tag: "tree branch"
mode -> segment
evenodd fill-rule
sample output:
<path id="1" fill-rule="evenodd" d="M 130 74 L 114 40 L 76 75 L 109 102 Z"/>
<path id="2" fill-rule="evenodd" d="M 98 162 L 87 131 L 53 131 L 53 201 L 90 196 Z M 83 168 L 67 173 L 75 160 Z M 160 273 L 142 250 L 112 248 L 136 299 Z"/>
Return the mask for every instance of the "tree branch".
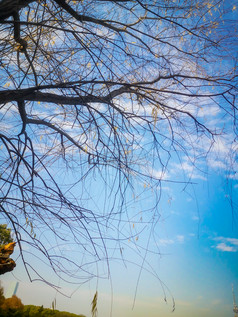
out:
<path id="1" fill-rule="evenodd" d="M 27 116 L 25 108 L 25 104 L 24 100 L 20 100 L 16 103 L 18 103 L 18 110 L 22 120 L 22 129 L 18 136 L 19 136 L 25 132 L 26 124 Z"/>
<path id="2" fill-rule="evenodd" d="M 17 1 L 2 0 L 0 3 L 0 20 L 4 20 L 12 16 L 13 16 L 14 13 L 18 12 L 23 8 L 27 6 L 31 3 L 37 1 L 35 0 L 20 0 L 16 2 Z"/>
<path id="3" fill-rule="evenodd" d="M 130 92 L 130 89 L 127 87 L 120 87 L 122 88 L 116 89 L 105 96 L 97 96 L 89 94 L 85 96 L 79 96 L 75 97 L 69 96 L 64 96 L 59 94 L 42 92 L 38 91 L 34 91 L 30 88 L 28 89 L 0 91 L 0 104 L 2 104 L 15 101 L 19 101 L 23 99 L 26 101 L 36 101 L 60 104 L 76 105 L 81 104 L 81 105 L 89 103 L 107 103 L 107 104 L 111 102 L 113 98 L 124 93 Z"/>

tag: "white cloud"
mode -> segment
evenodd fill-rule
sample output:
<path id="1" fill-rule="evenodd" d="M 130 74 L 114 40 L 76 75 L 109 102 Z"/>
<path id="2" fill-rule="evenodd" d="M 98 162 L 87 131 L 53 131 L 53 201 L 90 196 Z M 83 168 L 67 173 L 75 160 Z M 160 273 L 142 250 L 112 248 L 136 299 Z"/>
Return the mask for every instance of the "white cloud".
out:
<path id="1" fill-rule="evenodd" d="M 176 243 L 175 242 L 174 240 L 170 239 L 159 239 L 159 244 L 162 246 L 166 246 L 172 244 Z"/>
<path id="2" fill-rule="evenodd" d="M 189 163 L 185 161 L 186 162 L 184 162 L 179 166 L 186 172 L 192 172 L 194 170 L 194 166 L 190 165 Z"/>
<path id="3" fill-rule="evenodd" d="M 169 177 L 168 171 L 167 173 L 164 169 L 158 170 L 150 168 L 149 171 L 150 176 L 156 179 L 162 180 L 163 179 L 168 179 Z"/>
<path id="4" fill-rule="evenodd" d="M 207 178 L 206 177 L 202 175 L 197 173 L 194 173 L 190 175 L 190 178 L 193 179 L 201 179 L 202 180 L 207 181 Z"/>
<path id="5" fill-rule="evenodd" d="M 220 112 L 221 111 L 219 106 L 210 104 L 210 101 L 208 97 L 206 100 L 203 100 L 203 106 L 198 106 L 190 103 L 186 105 L 186 106 L 182 108 L 187 111 L 194 116 L 201 118 L 205 118 L 209 117 L 210 120 L 210 117 L 217 117 L 217 116 Z"/>
<path id="6" fill-rule="evenodd" d="M 238 246 L 238 239 L 234 238 L 227 238 L 226 240 L 232 244 Z"/>
<path id="7" fill-rule="evenodd" d="M 184 235 L 175 235 L 177 236 L 173 239 L 159 239 L 159 241 L 158 241 L 160 246 L 166 246 L 171 245 L 177 243 L 183 244 L 185 240 L 185 239 Z"/>
<path id="8" fill-rule="evenodd" d="M 233 174 L 229 174 L 228 177 L 229 179 L 238 180 L 238 173 L 236 172 Z"/>
<path id="9" fill-rule="evenodd" d="M 213 239 L 219 243 L 215 246 L 212 246 L 215 248 L 220 251 L 225 252 L 238 252 L 238 239 L 234 238 L 217 237 Z"/>
<path id="10" fill-rule="evenodd" d="M 205 107 L 200 107 L 198 113 L 198 117 L 216 117 L 220 112 L 220 107 L 216 105 L 209 105 L 208 107 L 204 106 Z"/>
<path id="11" fill-rule="evenodd" d="M 227 167 L 227 165 L 225 163 L 214 158 L 212 158 L 208 160 L 208 164 L 211 168 L 216 169 L 226 169 Z"/>
<path id="12" fill-rule="evenodd" d="M 185 160 L 184 162 L 180 163 L 175 163 L 174 162 L 173 167 L 170 171 L 172 173 L 176 175 L 182 171 L 185 175 L 186 174 L 188 178 L 193 179 L 200 179 L 206 181 L 207 179 L 202 172 L 200 173 L 196 166 L 193 164 Z"/>
<path id="13" fill-rule="evenodd" d="M 217 249 L 224 252 L 236 252 L 237 250 L 232 246 L 230 246 L 224 243 L 220 243 L 216 246 L 216 250 Z"/>
<path id="14" fill-rule="evenodd" d="M 190 161 L 187 156 L 181 157 L 181 162 L 172 162 L 170 168 L 167 167 L 167 169 L 171 175 L 171 180 L 176 174 L 176 178 L 180 173 L 193 180 L 200 179 L 206 181 L 206 173 L 210 170 L 214 170 L 227 171 L 227 177 L 231 179 L 238 179 L 238 174 L 234 172 L 238 169 L 238 165 L 235 161 L 235 153 L 237 153 L 238 148 L 238 144 L 235 140 L 235 136 L 231 132 L 227 131 L 227 133 L 222 133 L 214 137 L 213 141 L 205 135 L 198 136 L 195 134 L 191 134 L 189 137 L 192 147 L 189 153 Z M 181 131 L 176 132 L 179 134 Z"/>
<path id="15" fill-rule="evenodd" d="M 216 154 L 215 160 L 216 158 L 216 161 L 219 156 L 220 160 L 220 161 L 227 157 L 228 156 L 230 151 L 234 152 L 237 150 L 237 146 L 238 146 L 237 142 L 234 142 L 234 135 L 229 133 L 225 134 L 227 135 L 222 134 L 224 135 L 215 136 L 214 141 L 215 139 L 215 141 L 212 146 L 211 151 L 214 154 Z"/>
<path id="16" fill-rule="evenodd" d="M 185 237 L 182 235 L 177 235 L 176 237 L 178 242 L 180 243 L 184 243 Z"/>

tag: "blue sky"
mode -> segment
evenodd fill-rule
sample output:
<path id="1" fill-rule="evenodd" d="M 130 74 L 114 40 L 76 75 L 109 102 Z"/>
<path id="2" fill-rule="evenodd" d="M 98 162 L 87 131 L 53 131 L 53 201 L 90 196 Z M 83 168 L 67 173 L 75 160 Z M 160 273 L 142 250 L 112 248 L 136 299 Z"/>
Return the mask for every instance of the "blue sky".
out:
<path id="1" fill-rule="evenodd" d="M 177 192 L 177 186 L 170 186 L 164 190 L 170 193 L 170 199 L 161 204 L 161 218 L 157 227 L 158 237 L 158 243 L 161 253 L 161 257 L 149 255 L 148 261 L 155 267 L 159 278 L 163 284 L 149 273 L 143 271 L 136 294 L 136 287 L 139 271 L 134 265 L 127 264 L 127 267 L 115 260 L 111 265 L 112 282 L 106 279 L 92 282 L 77 288 L 77 286 L 67 286 L 58 281 L 64 288 L 68 295 L 75 291 L 71 299 L 56 293 L 56 291 L 41 283 L 35 282 L 31 284 L 27 281 L 26 275 L 20 262 L 14 271 L 1 277 L 5 290 L 12 281 L 20 281 L 17 295 L 21 298 L 24 304 L 34 304 L 49 307 L 56 296 L 58 309 L 84 314 L 90 317 L 90 303 L 98 282 L 99 300 L 99 316 L 109 316 L 111 307 L 113 312 L 112 316 L 142 316 L 146 314 L 150 316 L 208 316 L 217 316 L 224 317 L 232 315 L 232 293 L 231 288 L 233 283 L 238 297 L 238 237 L 237 214 L 232 212 L 227 197 L 226 183 L 227 179 L 222 175 L 212 173 L 206 180 L 199 180 L 197 184 L 188 189 L 189 193 L 183 192 Z M 238 203 L 236 196 L 238 190 L 237 181 L 232 181 L 231 185 L 234 191 L 234 202 Z M 163 286 L 168 300 L 166 304 L 163 299 Z M 173 304 L 171 296 L 175 299 L 175 310 L 172 315 Z M 135 293 L 136 297 L 134 307 L 132 310 Z"/>

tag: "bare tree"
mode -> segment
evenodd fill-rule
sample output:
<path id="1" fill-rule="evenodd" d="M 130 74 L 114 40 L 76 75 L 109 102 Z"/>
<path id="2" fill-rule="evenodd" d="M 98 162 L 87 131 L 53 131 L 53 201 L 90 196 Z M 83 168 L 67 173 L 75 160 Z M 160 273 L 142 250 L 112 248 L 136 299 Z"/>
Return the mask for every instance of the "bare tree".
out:
<path id="1" fill-rule="evenodd" d="M 1 115 L 0 198 L 1 218 L 10 225 L 15 233 L 22 260 L 30 279 L 44 279 L 28 257 L 28 252 L 36 254 L 47 263 L 58 276 L 69 281 L 85 282 L 94 277 L 110 274 L 110 259 L 119 258 L 123 261 L 134 261 L 124 256 L 124 248 L 129 238 L 142 258 L 139 266 L 157 275 L 145 260 L 149 252 L 159 252 L 150 245 L 160 216 L 158 207 L 162 183 L 175 182 L 188 184 L 191 179 L 168 178 L 171 158 L 181 162 L 185 155 L 194 166 L 200 157 L 206 157 L 216 137 L 226 131 L 222 122 L 236 126 L 236 113 L 235 96 L 237 92 L 236 26 L 232 15 L 236 8 L 234 2 L 217 0 L 151 1 L 102 0 L 66 1 L 0 0 L 1 43 L 0 50 L 0 93 Z M 139 197 L 148 198 L 152 192 L 154 199 L 142 213 L 134 212 L 132 206 Z M 222 124 L 209 123 L 200 114 L 203 108 L 207 111 L 216 107 Z M 140 242 L 139 236 L 145 228 L 150 231 L 146 241 Z M 234 128 L 230 144 L 231 151 L 237 132 Z M 108 263 L 108 272 L 101 268 L 99 263 Z M 136 221 L 139 228 L 135 234 L 132 228 Z M 72 252 L 78 252 L 77 262 Z M 31 248 L 24 250 L 25 243 Z"/>

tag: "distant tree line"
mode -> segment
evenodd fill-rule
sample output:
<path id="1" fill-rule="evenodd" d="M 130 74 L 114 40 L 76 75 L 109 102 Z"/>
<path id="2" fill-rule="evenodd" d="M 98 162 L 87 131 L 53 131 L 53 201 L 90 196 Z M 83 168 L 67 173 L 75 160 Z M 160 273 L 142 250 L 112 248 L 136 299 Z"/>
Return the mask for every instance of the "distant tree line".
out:
<path id="1" fill-rule="evenodd" d="M 24 305 L 21 300 L 21 299 L 14 295 L 10 298 L 5 298 L 4 295 L 4 291 L 0 284 L 0 316 L 3 317 L 13 317 L 11 316 L 18 317 L 45 317 L 49 316 L 56 317 L 86 317 L 83 315 L 77 315 L 72 313 L 66 312 L 62 312 L 54 309 L 46 308 L 42 307 L 44 306 Z"/>

